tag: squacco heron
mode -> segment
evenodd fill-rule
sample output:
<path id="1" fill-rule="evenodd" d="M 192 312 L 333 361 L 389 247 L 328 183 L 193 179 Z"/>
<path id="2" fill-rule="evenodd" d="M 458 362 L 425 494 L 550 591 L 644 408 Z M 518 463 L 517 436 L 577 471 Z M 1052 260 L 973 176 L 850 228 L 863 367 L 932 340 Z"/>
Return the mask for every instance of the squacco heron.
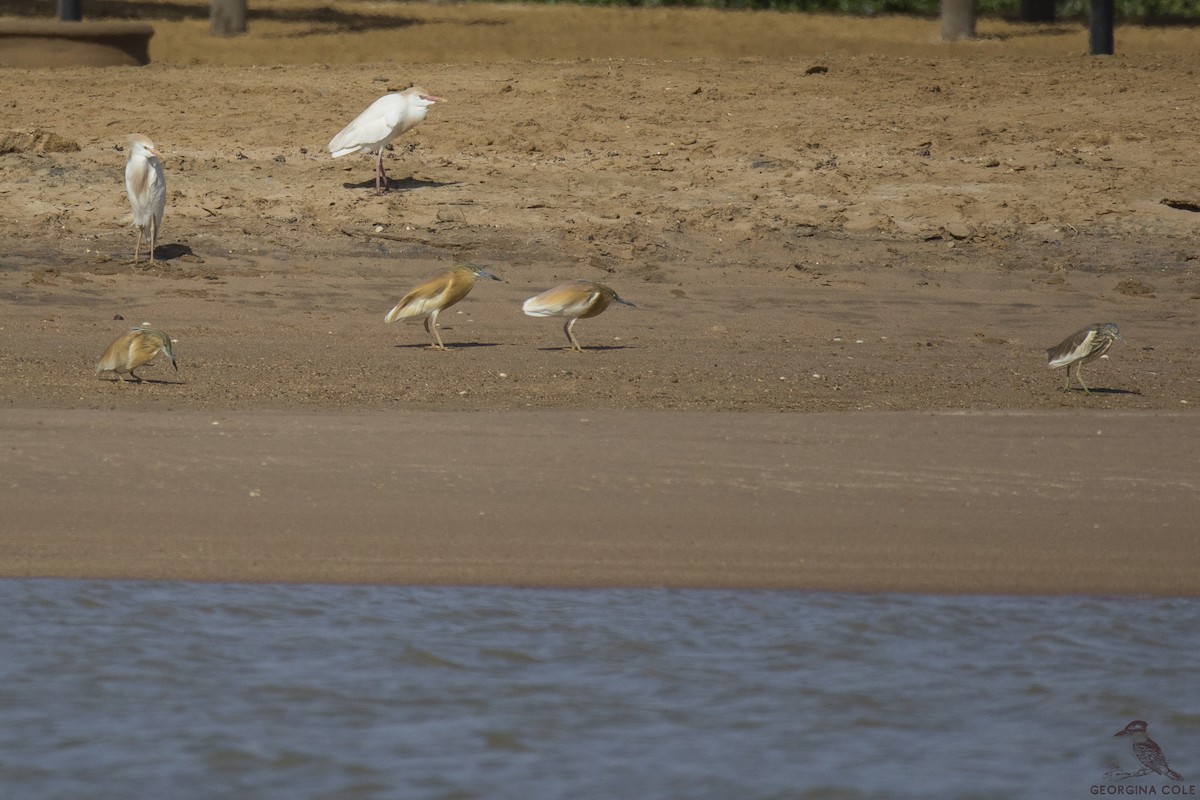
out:
<path id="1" fill-rule="evenodd" d="M 139 229 L 134 261 L 138 262 L 143 238 L 149 241 L 149 260 L 152 265 L 155 260 L 155 250 L 166 203 L 166 187 L 164 173 L 159 154 L 151 140 L 141 134 L 131 134 L 129 138 L 130 147 L 125 172 L 125 184 L 132 211 L 132 224 Z"/>
<path id="2" fill-rule="evenodd" d="M 1071 365 L 1076 364 L 1075 376 L 1086 395 L 1091 393 L 1081 377 L 1081 369 L 1083 364 L 1101 357 L 1105 354 L 1116 340 L 1123 340 L 1116 323 L 1096 323 L 1077 331 L 1060 343 L 1046 351 L 1049 368 L 1067 366 L 1067 376 L 1063 391 L 1070 391 Z"/>
<path id="3" fill-rule="evenodd" d="M 637 307 L 632 303 L 623 299 L 612 289 L 602 284 L 587 280 L 575 280 L 552 288 L 526 300 L 522 307 L 525 314 L 537 317 L 557 316 L 567 318 L 563 329 L 571 345 L 571 349 L 576 352 L 584 352 L 573 332 L 573 326 L 578 319 L 594 317 L 603 312 L 613 301 L 631 307 Z"/>
<path id="4" fill-rule="evenodd" d="M 420 87 L 412 86 L 400 92 L 387 94 L 375 101 L 331 140 L 327 146 L 333 158 L 354 153 L 375 153 L 376 190 L 380 195 L 388 192 L 389 180 L 383 170 L 383 150 L 391 141 L 417 125 L 426 118 L 428 107 L 438 102 L 445 102 L 442 98 L 429 94 Z"/>
<path id="5" fill-rule="evenodd" d="M 172 350 L 171 336 L 162 331 L 143 324 L 122 335 L 112 342 L 97 363 L 95 369 L 97 377 L 106 372 L 114 372 L 114 380 L 121 381 L 121 374 L 128 374 L 135 382 L 142 383 L 142 378 L 136 374 L 135 370 L 144 366 L 154 366 L 150 363 L 160 353 L 166 357 L 178 373 L 178 366 Z"/>
<path id="6" fill-rule="evenodd" d="M 460 301 L 472 290 L 477 277 L 500 281 L 499 277 L 474 264 L 460 264 L 439 276 L 423 282 L 405 295 L 395 307 L 385 315 L 385 322 L 390 323 L 400 320 L 414 321 L 423 319 L 425 329 L 432 339 L 431 349 L 446 350 L 437 328 L 437 318 L 440 312 Z"/>

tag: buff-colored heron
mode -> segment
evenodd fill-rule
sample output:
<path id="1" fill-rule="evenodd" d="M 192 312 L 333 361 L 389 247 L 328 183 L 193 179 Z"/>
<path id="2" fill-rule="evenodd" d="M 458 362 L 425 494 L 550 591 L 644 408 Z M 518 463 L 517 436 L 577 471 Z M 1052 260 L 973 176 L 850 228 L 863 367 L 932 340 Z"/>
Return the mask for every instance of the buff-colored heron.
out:
<path id="1" fill-rule="evenodd" d="M 375 153 L 376 191 L 381 194 L 388 192 L 389 180 L 383 169 L 383 151 L 391 141 L 417 125 L 425 119 L 429 107 L 438 102 L 445 102 L 442 98 L 430 94 L 420 87 L 412 86 L 400 92 L 387 94 L 375 101 L 330 141 L 327 147 L 334 158 L 354 153 Z"/>
<path id="2" fill-rule="evenodd" d="M 149 240 L 149 260 L 152 265 L 155 261 L 155 250 L 166 203 L 166 183 L 160 155 L 150 139 L 140 134 L 133 134 L 128 137 L 130 145 L 125 172 L 125 184 L 132 211 L 132 224 L 139 229 L 134 261 L 138 262 L 143 239 Z"/>
<path id="3" fill-rule="evenodd" d="M 573 351 L 584 352 L 573 332 L 573 326 L 578 319 L 594 317 L 600 314 L 613 302 L 636 308 L 633 303 L 623 299 L 612 289 L 602 284 L 587 280 L 576 280 L 559 285 L 530 298 L 523 303 L 522 309 L 525 314 L 537 317 L 565 317 L 564 330 Z"/>
<path id="4" fill-rule="evenodd" d="M 178 367 L 172 348 L 172 341 L 169 335 L 144 323 L 122 335 L 112 342 L 97 363 L 95 370 L 97 377 L 106 372 L 113 372 L 115 381 L 120 381 L 123 374 L 129 375 L 132 380 L 140 383 L 143 379 L 134 372 L 144 366 L 153 366 L 152 362 L 160 353 L 166 357 L 178 373 Z"/>
<path id="5" fill-rule="evenodd" d="M 1063 391 L 1070 391 L 1071 365 L 1076 365 L 1075 376 L 1086 395 L 1091 393 L 1081 377 L 1082 365 L 1105 355 L 1114 342 L 1123 339 L 1116 323 L 1095 323 L 1077 331 L 1060 343 L 1046 351 L 1048 367 L 1055 368 L 1066 365 L 1067 369 L 1066 382 Z"/>
<path id="6" fill-rule="evenodd" d="M 437 328 L 437 319 L 440 312 L 462 300 L 472 289 L 478 277 L 501 281 L 499 277 L 474 264 L 458 264 L 443 274 L 421 283 L 406 294 L 385 316 L 385 323 L 392 323 L 398 320 L 414 321 L 423 319 L 425 330 L 432 338 L 431 349 L 446 350 Z"/>

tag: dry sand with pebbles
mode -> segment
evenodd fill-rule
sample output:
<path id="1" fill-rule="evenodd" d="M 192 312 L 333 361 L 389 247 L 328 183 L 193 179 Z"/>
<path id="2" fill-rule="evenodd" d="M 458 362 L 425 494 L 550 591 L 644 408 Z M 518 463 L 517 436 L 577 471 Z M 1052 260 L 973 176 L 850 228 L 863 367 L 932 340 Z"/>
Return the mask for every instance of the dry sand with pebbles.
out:
<path id="1" fill-rule="evenodd" d="M 1119 28 L 1116 58 L 1089 58 L 1079 24 L 1034 28 L 984 21 L 979 42 L 936 45 L 936 21 L 673 10 L 463 5 L 273 3 L 253 10 L 249 37 L 210 40 L 201 6 L 158 4 L 149 68 L 4 70 L 0 158 L 0 395 L 8 532 L 0 541 L 0 573 L 198 578 L 877 588 L 958 591 L 1102 591 L 1196 593 L 1200 374 L 1196 232 L 1200 217 L 1200 31 Z M 324 144 L 379 94 L 415 81 L 446 99 L 387 156 L 399 190 L 377 197 L 369 157 L 328 158 Z M 163 152 L 170 196 L 155 269 L 134 266 L 122 179 L 125 134 L 147 133 Z M 430 352 L 420 326 L 384 326 L 382 316 L 411 285 L 466 258 L 500 275 L 441 317 L 449 353 Z M 521 315 L 521 300 L 575 276 L 605 281 L 634 303 L 575 326 L 587 354 L 567 353 L 560 323 Z M 141 386 L 94 379 L 91 365 L 115 335 L 145 320 L 174 335 L 180 375 L 152 368 Z M 1045 369 L 1044 348 L 1094 321 L 1117 321 L 1127 340 L 1086 370 L 1093 395 L 1060 392 L 1064 374 Z"/>

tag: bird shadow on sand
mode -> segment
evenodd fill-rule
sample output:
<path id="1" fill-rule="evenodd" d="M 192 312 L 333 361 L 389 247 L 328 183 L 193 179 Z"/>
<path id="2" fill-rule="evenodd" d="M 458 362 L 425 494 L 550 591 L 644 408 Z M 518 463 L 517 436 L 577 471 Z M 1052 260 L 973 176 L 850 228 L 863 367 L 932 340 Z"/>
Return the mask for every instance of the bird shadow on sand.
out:
<path id="1" fill-rule="evenodd" d="M 626 345 L 589 345 L 581 347 L 584 352 L 592 352 L 617 351 L 630 348 Z M 538 348 L 539 350 L 549 352 L 555 351 L 574 352 L 570 346 L 549 346 Z"/>
<path id="2" fill-rule="evenodd" d="M 437 188 L 457 185 L 457 182 L 426 181 L 409 177 L 405 179 L 390 179 L 386 193 L 401 193 L 424 188 Z M 357 183 L 343 183 L 343 189 L 375 189 L 375 181 L 373 177 L 372 179 Z"/>
<path id="3" fill-rule="evenodd" d="M 1089 387 L 1090 394 L 1121 395 L 1135 395 L 1139 396 L 1142 394 L 1140 390 L 1129 390 L 1117 388 L 1093 387 Z M 1072 389 L 1072 393 L 1085 394 L 1079 389 Z"/>
<path id="4" fill-rule="evenodd" d="M 156 261 L 169 261 L 178 259 L 187 256 L 193 256 L 195 255 L 191 247 L 184 244 L 176 243 L 169 243 L 157 246 L 154 252 Z"/>
<path id="5" fill-rule="evenodd" d="M 129 267 L 145 270 L 150 270 L 168 262 L 186 258 L 195 261 L 200 261 L 189 246 L 175 243 L 157 245 L 153 250 L 154 262 L 149 261 L 148 254 L 142 253 L 136 261 L 130 253 L 127 258 L 116 260 L 112 263 L 120 268 Z"/>
<path id="6" fill-rule="evenodd" d="M 168 385 L 185 385 L 186 381 L 179 379 L 159 379 L 142 377 L 140 381 L 131 381 L 122 379 L 116 380 L 105 378 L 107 382 L 115 384 L 126 384 L 135 386 L 145 384 Z"/>
<path id="7" fill-rule="evenodd" d="M 446 350 L 452 350 L 474 348 L 485 348 L 498 347 L 500 343 L 486 342 L 463 342 L 461 343 L 446 343 Z M 428 344 L 416 343 L 406 343 L 402 344 L 395 344 L 394 347 L 404 349 L 415 349 L 436 350 Z"/>

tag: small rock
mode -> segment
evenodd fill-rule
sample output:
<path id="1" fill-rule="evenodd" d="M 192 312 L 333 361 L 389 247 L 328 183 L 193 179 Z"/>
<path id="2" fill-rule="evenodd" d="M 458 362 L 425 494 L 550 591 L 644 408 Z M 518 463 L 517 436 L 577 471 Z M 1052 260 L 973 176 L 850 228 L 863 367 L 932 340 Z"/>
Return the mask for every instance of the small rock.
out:
<path id="1" fill-rule="evenodd" d="M 1121 294 L 1128 296 L 1132 296 L 1155 297 L 1154 289 L 1138 280 L 1130 278 L 1120 281 L 1116 287 L 1116 291 Z"/>

